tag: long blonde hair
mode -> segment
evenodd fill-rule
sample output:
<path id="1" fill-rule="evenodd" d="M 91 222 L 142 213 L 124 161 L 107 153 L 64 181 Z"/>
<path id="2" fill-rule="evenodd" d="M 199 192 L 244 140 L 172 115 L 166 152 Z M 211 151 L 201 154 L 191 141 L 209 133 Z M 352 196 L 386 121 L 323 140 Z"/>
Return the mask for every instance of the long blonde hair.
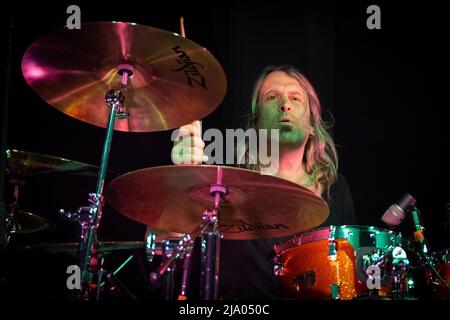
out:
<path id="1" fill-rule="evenodd" d="M 281 71 L 298 80 L 298 81 L 307 94 L 311 113 L 310 119 L 313 132 L 309 137 L 305 147 L 305 152 L 304 156 L 306 160 L 305 165 L 306 172 L 311 178 L 314 185 L 320 184 L 329 196 L 330 186 L 337 180 L 338 164 L 338 158 L 335 145 L 328 131 L 331 127 L 321 117 L 321 106 L 317 95 L 313 87 L 304 75 L 292 66 L 286 65 L 280 66 L 269 66 L 264 69 L 256 81 L 254 87 L 251 104 L 252 110 L 247 125 L 247 129 L 252 128 L 256 129 L 256 124 L 258 112 L 259 94 L 262 84 L 267 76 L 271 73 L 277 71 Z M 247 168 L 259 170 L 259 165 L 250 165 L 246 164 Z M 246 148 L 246 153 L 248 157 L 248 148 Z"/>

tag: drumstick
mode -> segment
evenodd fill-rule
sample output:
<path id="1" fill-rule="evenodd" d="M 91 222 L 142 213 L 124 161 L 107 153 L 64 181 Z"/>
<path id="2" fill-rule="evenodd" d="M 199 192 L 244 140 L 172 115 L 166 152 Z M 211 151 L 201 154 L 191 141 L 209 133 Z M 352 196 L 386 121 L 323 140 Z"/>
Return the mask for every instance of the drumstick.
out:
<path id="1" fill-rule="evenodd" d="M 202 126 L 201 121 L 195 121 L 193 122 L 194 126 L 194 136 L 199 135 L 197 136 L 201 136 L 202 132 Z M 182 37 L 184 38 L 186 37 L 185 34 L 184 21 L 184 17 L 180 17 L 180 32 Z"/>
<path id="2" fill-rule="evenodd" d="M 184 17 L 180 17 L 180 28 L 181 36 L 184 38 L 186 38 L 185 34 L 184 23 Z"/>
<path id="3" fill-rule="evenodd" d="M 200 136 L 201 138 L 202 132 L 202 124 L 200 120 L 197 120 L 192 123 L 194 126 L 194 136 Z M 180 17 L 180 32 L 182 37 L 184 38 L 186 37 L 185 34 L 184 21 L 184 17 Z M 194 143 L 193 141 L 192 144 Z"/>

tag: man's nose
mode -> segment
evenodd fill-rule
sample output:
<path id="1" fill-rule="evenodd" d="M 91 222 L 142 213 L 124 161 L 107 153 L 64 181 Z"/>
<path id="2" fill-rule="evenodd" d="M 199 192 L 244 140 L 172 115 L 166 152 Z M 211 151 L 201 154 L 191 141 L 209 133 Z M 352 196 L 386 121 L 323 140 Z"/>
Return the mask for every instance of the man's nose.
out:
<path id="1" fill-rule="evenodd" d="M 291 106 L 289 100 L 286 98 L 282 98 L 280 102 L 279 109 L 279 110 L 283 112 L 287 112 L 291 111 Z"/>

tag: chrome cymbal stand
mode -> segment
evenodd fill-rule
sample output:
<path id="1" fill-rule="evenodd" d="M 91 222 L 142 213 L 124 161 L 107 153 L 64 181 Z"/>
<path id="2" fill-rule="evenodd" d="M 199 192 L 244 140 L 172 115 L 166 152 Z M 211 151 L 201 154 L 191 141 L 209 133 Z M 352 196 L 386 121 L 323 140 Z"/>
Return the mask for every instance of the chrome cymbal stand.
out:
<path id="1" fill-rule="evenodd" d="M 125 109 L 125 95 L 129 77 L 133 76 L 134 64 L 130 61 L 125 60 L 120 62 L 117 68 L 118 73 L 122 76 L 121 87 L 119 90 L 111 89 L 106 92 L 105 97 L 105 101 L 110 110 L 106 134 L 97 184 L 96 193 L 89 193 L 89 207 L 79 207 L 77 212 L 66 212 L 61 209 L 60 213 L 71 220 L 76 221 L 80 224 L 81 230 L 80 241 L 78 251 L 79 266 L 81 271 L 81 290 L 79 298 L 88 300 L 93 298 L 92 288 L 95 287 L 94 274 L 98 272 L 98 267 L 97 258 L 95 254 L 95 244 L 97 241 L 97 231 L 100 223 L 104 201 L 103 192 L 114 127 L 116 118 L 121 120 L 129 116 Z"/>
<path id="2" fill-rule="evenodd" d="M 17 220 L 15 216 L 18 211 L 20 206 L 19 203 L 19 197 L 20 187 L 25 184 L 25 180 L 18 176 L 12 175 L 9 179 L 11 184 L 14 188 L 13 195 L 13 199 L 9 206 L 9 207 L 6 213 L 6 227 L 7 227 L 5 247 L 8 245 L 11 240 L 11 238 L 15 235 L 17 231 L 20 231 L 21 226 Z"/>
<path id="3" fill-rule="evenodd" d="M 201 236 L 202 245 L 201 254 L 201 299 L 206 300 L 218 300 L 219 272 L 220 250 L 220 240 L 223 234 L 218 230 L 219 222 L 219 207 L 221 197 L 227 193 L 227 187 L 222 184 L 222 176 L 223 172 L 221 167 L 217 167 L 217 183 L 210 186 L 210 193 L 214 198 L 214 207 L 205 209 L 202 214 L 202 221 L 191 234 L 186 234 L 181 238 L 180 243 L 176 249 L 169 258 L 162 262 L 157 271 L 150 274 L 150 278 L 151 282 L 156 283 L 168 270 L 175 260 L 186 253 L 188 259 L 190 259 L 190 250 L 196 238 Z M 181 292 L 179 298 L 186 299 L 185 293 L 186 291 L 186 281 L 184 278 Z M 183 268 L 187 275 L 188 266 L 184 266 Z"/>

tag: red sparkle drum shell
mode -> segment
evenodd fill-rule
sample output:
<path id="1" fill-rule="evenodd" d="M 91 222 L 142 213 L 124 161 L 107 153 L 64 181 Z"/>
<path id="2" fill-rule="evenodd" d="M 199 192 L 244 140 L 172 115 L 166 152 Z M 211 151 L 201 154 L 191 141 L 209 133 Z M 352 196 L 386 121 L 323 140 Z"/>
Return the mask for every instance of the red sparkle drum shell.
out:
<path id="1" fill-rule="evenodd" d="M 389 230 L 368 226 L 347 226 L 331 226 L 296 235 L 289 239 L 275 246 L 275 252 L 279 259 L 278 263 L 281 264 L 281 270 L 278 274 L 281 283 L 282 293 L 286 298 L 308 300 L 337 298 L 343 300 L 348 300 L 356 298 L 369 292 L 367 284 L 366 264 L 364 264 L 365 257 L 376 251 L 382 253 L 389 253 L 396 246 L 402 242 L 401 236 Z M 385 272 L 381 279 L 381 289 L 377 291 L 379 296 L 388 296 L 390 289 L 390 282 Z"/>

